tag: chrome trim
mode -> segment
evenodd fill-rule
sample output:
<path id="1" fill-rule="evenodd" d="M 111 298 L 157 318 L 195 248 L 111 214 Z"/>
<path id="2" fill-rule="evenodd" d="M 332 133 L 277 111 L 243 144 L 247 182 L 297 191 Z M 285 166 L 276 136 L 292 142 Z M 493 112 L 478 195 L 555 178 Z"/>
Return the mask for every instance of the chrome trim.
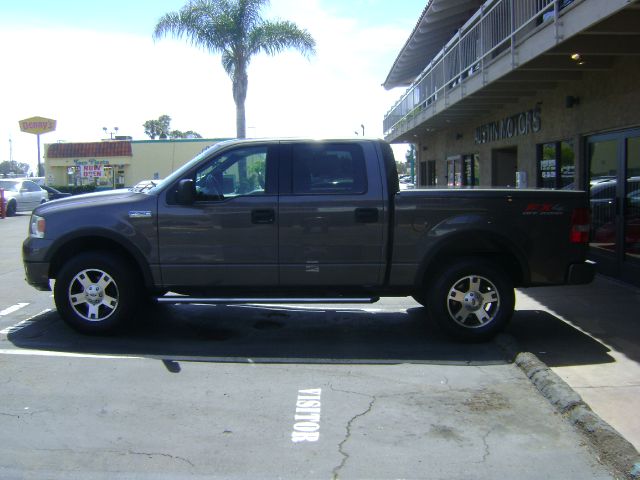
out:
<path id="1" fill-rule="evenodd" d="M 210 304 L 303 304 L 301 303 L 310 304 L 341 303 L 351 304 L 376 303 L 380 297 L 332 298 L 238 298 L 214 298 L 200 297 L 178 296 L 164 296 L 156 298 L 157 303 L 184 304 L 191 304 L 195 303 Z"/>

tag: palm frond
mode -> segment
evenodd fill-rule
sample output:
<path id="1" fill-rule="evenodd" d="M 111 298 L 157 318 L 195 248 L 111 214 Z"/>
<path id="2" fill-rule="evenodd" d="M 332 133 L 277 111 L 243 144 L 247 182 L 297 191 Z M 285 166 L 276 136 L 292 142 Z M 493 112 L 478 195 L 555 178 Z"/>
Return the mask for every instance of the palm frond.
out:
<path id="1" fill-rule="evenodd" d="M 226 0 L 192 0 L 178 11 L 168 13 L 161 17 L 155 27 L 153 34 L 153 39 L 158 40 L 169 35 L 178 39 L 186 38 L 194 46 L 200 47 L 212 53 L 222 52 L 231 40 L 234 27 L 232 18 L 224 12 Z"/>
<path id="2" fill-rule="evenodd" d="M 307 57 L 315 54 L 315 41 L 311 35 L 307 30 L 299 28 L 295 23 L 288 21 L 264 21 L 250 32 L 249 41 L 249 50 L 252 55 L 261 51 L 270 55 L 274 55 L 288 49 L 295 49 Z"/>
<path id="3" fill-rule="evenodd" d="M 233 53 L 227 50 L 222 52 L 222 65 L 226 73 L 232 78 L 233 78 L 235 70 L 235 59 Z"/>

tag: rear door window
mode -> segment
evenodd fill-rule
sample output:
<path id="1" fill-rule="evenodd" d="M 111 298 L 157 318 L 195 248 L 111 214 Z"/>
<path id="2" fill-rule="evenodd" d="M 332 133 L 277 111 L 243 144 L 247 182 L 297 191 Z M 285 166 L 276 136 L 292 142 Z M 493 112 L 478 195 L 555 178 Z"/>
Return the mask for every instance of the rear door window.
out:
<path id="1" fill-rule="evenodd" d="M 292 186 L 293 194 L 304 195 L 333 194 L 364 194 L 367 190 L 365 165 L 363 151 L 359 145 L 344 143 L 324 143 L 322 144 L 293 144 L 292 149 Z"/>

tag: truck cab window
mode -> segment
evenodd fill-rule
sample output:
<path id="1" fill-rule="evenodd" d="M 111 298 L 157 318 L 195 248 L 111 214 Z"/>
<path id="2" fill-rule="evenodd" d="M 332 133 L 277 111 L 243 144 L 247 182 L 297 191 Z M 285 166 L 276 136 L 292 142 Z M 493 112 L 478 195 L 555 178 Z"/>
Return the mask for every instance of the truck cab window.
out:
<path id="1" fill-rule="evenodd" d="M 267 158 L 267 147 L 260 146 L 231 151 L 213 159 L 195 172 L 196 201 L 212 201 L 236 197 L 242 195 L 261 195 L 265 193 L 265 186 Z"/>
<path id="2" fill-rule="evenodd" d="M 330 144 L 317 145 L 313 144 L 300 144 L 294 145 L 292 151 L 293 173 L 293 194 L 362 194 L 366 192 L 366 185 L 364 156 L 360 146 L 349 144 Z"/>

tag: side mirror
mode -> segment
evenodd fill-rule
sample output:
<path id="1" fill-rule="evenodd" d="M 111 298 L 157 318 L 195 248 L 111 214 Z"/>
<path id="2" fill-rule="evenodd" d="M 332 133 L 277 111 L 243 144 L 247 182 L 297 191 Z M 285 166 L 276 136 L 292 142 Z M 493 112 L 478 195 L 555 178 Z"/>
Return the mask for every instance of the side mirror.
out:
<path id="1" fill-rule="evenodd" d="M 176 202 L 181 205 L 192 205 L 195 201 L 196 198 L 195 191 L 194 181 L 191 179 L 184 179 L 179 181 L 176 193 Z"/>

